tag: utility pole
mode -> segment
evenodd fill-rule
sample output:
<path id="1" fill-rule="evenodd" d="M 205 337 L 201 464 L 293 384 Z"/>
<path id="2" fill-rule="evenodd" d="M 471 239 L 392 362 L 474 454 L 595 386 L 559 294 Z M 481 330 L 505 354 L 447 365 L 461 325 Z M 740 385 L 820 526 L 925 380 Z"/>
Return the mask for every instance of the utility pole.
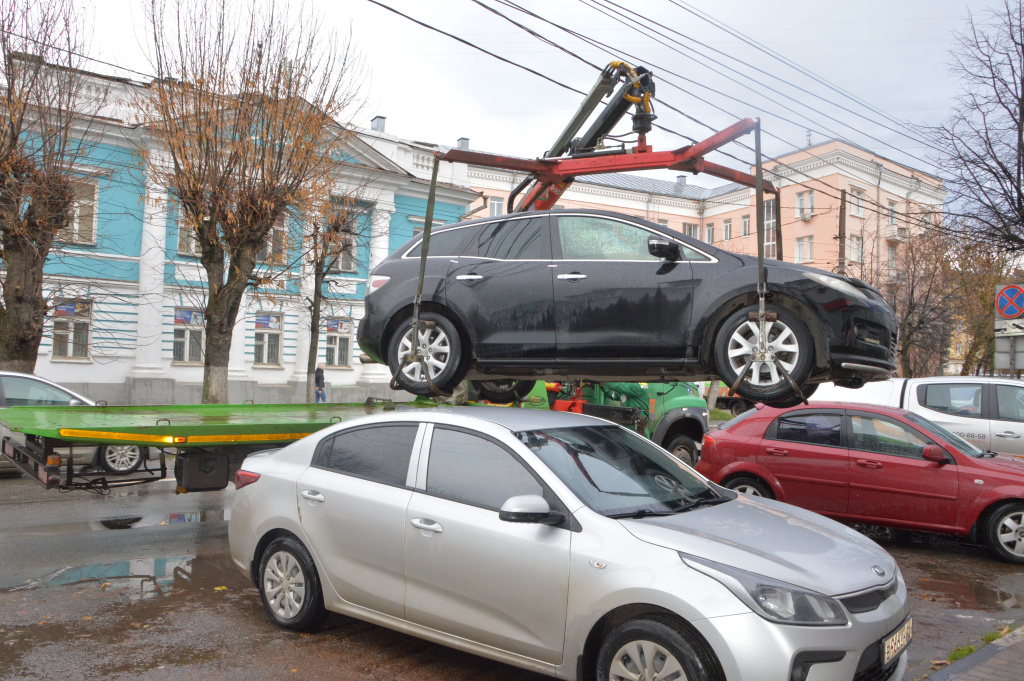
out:
<path id="1" fill-rule="evenodd" d="M 842 188 L 840 199 L 839 227 L 838 264 L 838 274 L 846 276 L 846 222 L 847 190 Z"/>

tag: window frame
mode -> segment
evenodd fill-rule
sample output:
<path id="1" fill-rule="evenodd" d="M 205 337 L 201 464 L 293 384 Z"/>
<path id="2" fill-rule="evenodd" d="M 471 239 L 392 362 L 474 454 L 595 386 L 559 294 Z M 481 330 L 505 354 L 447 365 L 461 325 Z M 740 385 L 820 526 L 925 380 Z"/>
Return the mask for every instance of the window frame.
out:
<path id="1" fill-rule="evenodd" d="M 74 201 L 72 218 L 66 230 L 59 230 L 54 237 L 55 241 L 63 244 L 93 246 L 97 244 L 99 183 L 86 180 L 73 180 Z M 80 206 L 84 203 L 90 205 L 92 210 L 91 223 L 91 239 L 84 239 L 80 238 L 81 228 L 81 213 Z M 92 197 L 84 202 L 78 195 L 77 190 L 84 187 L 91 189 Z"/>
<path id="2" fill-rule="evenodd" d="M 259 367 L 264 367 L 279 368 L 283 366 L 282 362 L 283 354 L 283 335 L 285 318 L 283 311 L 274 311 L 276 312 L 259 313 L 254 316 L 254 325 L 257 323 L 255 319 L 262 316 L 279 317 L 279 329 L 263 329 L 254 326 L 253 365 Z M 276 335 L 278 339 L 277 344 L 277 362 L 272 362 L 266 361 L 269 357 L 270 335 Z M 256 349 L 262 344 L 263 346 L 263 361 L 258 361 Z M 265 336 L 262 342 L 258 338 L 261 334 Z"/>
<path id="3" fill-rule="evenodd" d="M 913 433 L 920 439 L 925 440 L 925 446 L 932 444 L 939 446 L 945 453 L 946 447 L 940 444 L 929 434 L 920 430 L 916 426 L 884 414 L 854 409 L 847 409 L 844 428 L 847 432 L 847 443 L 852 457 L 856 451 L 874 455 L 892 457 L 896 459 L 903 459 L 924 461 L 922 448 L 922 455 L 910 457 L 886 452 L 876 452 L 868 450 L 854 448 L 853 421 L 854 416 L 876 419 L 894 424 Z"/>
<path id="4" fill-rule="evenodd" d="M 505 208 L 505 198 L 494 196 L 488 196 L 488 205 L 489 217 L 500 217 L 506 215 Z"/>
<path id="5" fill-rule="evenodd" d="M 648 232 L 648 236 L 656 236 L 661 239 L 670 239 L 700 255 L 703 259 L 689 259 L 685 257 L 672 262 L 681 263 L 686 262 L 708 264 L 717 263 L 718 259 L 693 243 L 637 223 L 611 216 L 599 214 L 566 212 L 557 216 L 550 224 L 552 252 L 553 260 L 571 262 L 620 263 L 624 262 L 637 263 L 653 263 L 664 262 L 664 260 L 649 259 L 639 260 L 608 260 L 604 259 L 596 260 L 565 259 L 562 253 L 558 218 L 565 217 L 589 217 L 617 222 Z M 695 223 L 696 229 L 700 230 L 700 225 Z"/>
<path id="6" fill-rule="evenodd" d="M 919 406 L 931 412 L 947 417 L 971 419 L 987 419 L 991 418 L 986 414 L 986 382 L 980 382 L 938 381 L 936 382 L 923 383 L 917 386 L 915 397 Z M 937 409 L 926 402 L 929 389 L 936 388 L 944 385 L 949 388 L 958 387 L 967 387 L 978 386 L 980 395 L 978 414 L 965 413 L 963 414 Z M 993 388 L 993 400 L 997 399 Z M 997 408 L 994 413 L 998 414 Z"/>
<path id="7" fill-rule="evenodd" d="M 776 228 L 776 222 L 774 206 L 775 199 L 764 201 L 764 259 L 776 259 L 777 255 Z"/>
<path id="8" fill-rule="evenodd" d="M 86 362 L 91 362 L 91 344 L 93 333 L 93 323 L 95 312 L 95 301 L 87 298 L 70 298 L 61 300 L 53 305 L 54 312 L 58 306 L 72 303 L 76 304 L 76 313 L 78 303 L 87 303 L 89 307 L 89 313 L 87 317 L 80 317 L 76 315 L 60 319 L 55 313 L 51 315 L 51 323 L 52 327 L 51 336 L 51 361 Z M 85 355 L 74 355 L 76 345 L 75 340 L 76 325 L 82 323 L 86 324 L 85 339 Z M 57 354 L 58 343 L 57 338 L 58 334 L 66 337 L 65 342 L 68 354 Z M 68 324 L 67 330 L 58 332 L 57 323 Z"/>
<path id="9" fill-rule="evenodd" d="M 420 465 L 427 423 L 412 421 L 383 421 L 349 427 L 336 430 L 326 435 L 317 443 L 310 461 L 310 467 L 330 473 L 367 481 L 376 484 L 413 491 L 422 491 L 416 490 L 415 483 L 416 473 Z M 410 426 L 416 427 L 404 484 L 398 485 L 373 479 L 367 476 L 335 469 L 322 464 L 321 459 L 324 455 L 326 450 L 333 446 L 333 441 L 337 436 L 366 429 L 375 429 L 393 427 Z"/>
<path id="10" fill-rule="evenodd" d="M 732 236 L 732 218 L 728 219 L 723 219 L 723 241 L 731 240 Z"/>
<path id="11" fill-rule="evenodd" d="M 325 358 L 324 362 L 326 367 L 338 369 L 350 369 L 352 365 L 352 335 L 351 331 L 353 323 L 350 317 L 330 317 L 325 320 L 325 329 L 323 333 L 325 341 Z M 332 338 L 340 340 L 344 338 L 346 345 L 346 352 L 344 357 L 346 361 L 344 364 L 336 362 L 332 364 L 328 359 L 328 353 L 327 351 L 330 347 Z M 341 323 L 346 322 L 350 325 L 348 332 L 326 330 L 326 326 L 333 321 L 339 322 L 339 330 Z M 336 361 L 342 355 L 335 346 L 334 351 Z"/>
<path id="12" fill-rule="evenodd" d="M 517 216 L 515 214 L 502 216 L 502 219 L 490 221 L 480 226 L 469 242 L 464 243 L 462 248 L 464 255 L 459 257 L 472 258 L 492 262 L 550 262 L 554 259 L 554 245 L 552 241 L 552 228 L 553 222 L 550 216 L 530 215 L 528 214 Z M 502 223 L 521 223 L 527 221 L 537 221 L 541 223 L 539 230 L 542 234 L 547 236 L 546 250 L 548 257 L 544 258 L 499 258 L 480 255 L 480 242 L 485 232 L 491 226 Z"/>
<path id="13" fill-rule="evenodd" d="M 850 214 L 856 217 L 864 217 L 864 204 L 866 197 L 866 191 L 858 187 L 851 186 L 850 191 L 851 198 L 849 210 Z"/>
<path id="14" fill-rule="evenodd" d="M 745 215 L 741 217 L 741 237 L 750 237 L 750 215 Z"/>
<path id="15" fill-rule="evenodd" d="M 776 417 L 769 426 L 762 439 L 774 441 L 791 443 L 795 445 L 803 445 L 829 447 L 836 449 L 849 449 L 846 416 L 846 409 L 827 409 L 801 409 L 788 411 Z M 778 438 L 778 422 L 783 418 L 795 416 L 809 416 L 818 414 L 839 416 L 840 422 L 840 444 L 834 445 L 787 440 Z"/>
<path id="16" fill-rule="evenodd" d="M 180 325 L 176 323 L 179 311 L 197 312 L 202 315 L 205 322 L 205 312 L 191 308 L 175 307 L 172 340 L 172 365 L 189 365 L 194 366 L 203 364 L 205 356 L 205 323 L 197 324 L 189 323 Z M 191 334 L 197 330 L 200 334 L 200 357 L 197 361 L 189 359 Z M 179 360 L 174 359 L 175 347 L 179 341 L 175 336 L 179 330 L 185 331 L 184 338 L 180 341 L 184 344 L 182 355 L 185 359 Z"/>
<path id="17" fill-rule="evenodd" d="M 863 262 L 863 236 L 851 234 L 849 237 L 849 261 L 858 263 Z M 857 247 L 855 249 L 854 247 L 855 242 Z"/>
<path id="18" fill-rule="evenodd" d="M 283 267 L 288 265 L 288 253 L 289 249 L 288 240 L 289 223 L 288 214 L 284 213 L 273 225 L 266 236 L 266 240 L 259 250 L 256 255 L 257 263 L 275 267 Z M 275 238 L 280 234 L 280 243 L 278 244 Z"/>

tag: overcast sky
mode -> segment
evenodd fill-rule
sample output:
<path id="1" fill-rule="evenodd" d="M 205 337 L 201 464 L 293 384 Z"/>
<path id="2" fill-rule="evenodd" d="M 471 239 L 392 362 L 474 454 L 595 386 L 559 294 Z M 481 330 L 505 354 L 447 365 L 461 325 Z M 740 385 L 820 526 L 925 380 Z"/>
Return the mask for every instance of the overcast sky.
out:
<path id="1" fill-rule="evenodd" d="M 843 137 L 886 156 L 929 171 L 929 149 L 919 141 L 885 128 L 902 128 L 683 9 L 689 4 L 900 121 L 934 126 L 948 116 L 958 82 L 947 72 L 953 32 L 963 27 L 969 11 L 983 18 L 998 0 L 861 0 L 853 4 L 812 0 L 519 0 L 520 5 L 555 23 L 610 46 L 610 53 L 492 0 L 480 0 L 593 63 L 603 66 L 615 57 L 651 68 L 657 76 L 657 99 L 718 130 L 746 116 L 763 118 L 765 154 L 781 154 L 806 145 L 832 137 Z M 366 128 L 375 115 L 387 116 L 387 132 L 403 137 L 454 146 L 458 137 L 470 137 L 471 148 L 528 157 L 542 155 L 578 107 L 582 97 L 362 0 L 311 3 L 329 27 L 351 37 L 366 64 L 364 104 L 351 121 Z M 598 75 L 595 69 L 539 40 L 469 0 L 381 0 L 385 4 L 580 90 L 588 91 Z M 95 0 L 91 55 L 144 73 L 151 70 L 143 52 L 146 38 L 145 0 Z M 655 102 L 659 125 L 700 140 L 711 131 Z M 657 129 L 647 139 L 658 150 L 683 146 L 686 139 Z M 647 20 L 649 28 L 665 35 L 651 37 L 638 31 Z M 112 67 L 94 62 L 90 68 L 111 74 Z M 751 153 L 735 147 L 731 151 L 749 162 Z M 716 161 L 739 167 L 735 160 L 718 157 Z"/>

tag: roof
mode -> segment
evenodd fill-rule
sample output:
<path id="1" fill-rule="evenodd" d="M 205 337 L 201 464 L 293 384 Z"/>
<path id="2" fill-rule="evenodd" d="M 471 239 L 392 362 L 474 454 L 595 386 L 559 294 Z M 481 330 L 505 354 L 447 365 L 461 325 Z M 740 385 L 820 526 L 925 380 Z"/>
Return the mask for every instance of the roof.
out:
<path id="1" fill-rule="evenodd" d="M 482 420 L 504 427 L 514 432 L 538 429 L 609 425 L 607 421 L 592 417 L 568 412 L 498 407 L 464 406 L 466 407 L 439 407 L 423 412 L 424 417 L 428 414 L 449 414 L 460 417 Z"/>
<path id="2" fill-rule="evenodd" d="M 696 185 L 685 184 L 622 173 L 607 173 L 576 177 L 575 182 L 616 188 L 665 196 L 673 196 L 684 199 L 697 200 L 705 200 L 747 187 L 737 183 L 730 183 L 717 187 L 709 188 Z"/>

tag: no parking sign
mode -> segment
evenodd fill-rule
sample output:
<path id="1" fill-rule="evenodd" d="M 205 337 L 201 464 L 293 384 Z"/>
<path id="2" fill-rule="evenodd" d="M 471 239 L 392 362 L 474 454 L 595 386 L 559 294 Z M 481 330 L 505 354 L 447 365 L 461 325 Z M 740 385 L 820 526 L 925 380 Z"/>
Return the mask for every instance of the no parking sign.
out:
<path id="1" fill-rule="evenodd" d="M 1024 312 L 1024 289 L 1021 285 L 1013 284 L 1002 287 L 997 293 L 996 300 L 996 310 L 998 315 L 1005 319 L 1014 319 L 1020 317 Z"/>
<path id="2" fill-rule="evenodd" d="M 1015 369 L 1024 367 L 1024 341 L 1018 341 L 1018 337 L 1024 336 L 1024 284 L 999 285 L 996 289 L 995 308 L 995 369 Z"/>

